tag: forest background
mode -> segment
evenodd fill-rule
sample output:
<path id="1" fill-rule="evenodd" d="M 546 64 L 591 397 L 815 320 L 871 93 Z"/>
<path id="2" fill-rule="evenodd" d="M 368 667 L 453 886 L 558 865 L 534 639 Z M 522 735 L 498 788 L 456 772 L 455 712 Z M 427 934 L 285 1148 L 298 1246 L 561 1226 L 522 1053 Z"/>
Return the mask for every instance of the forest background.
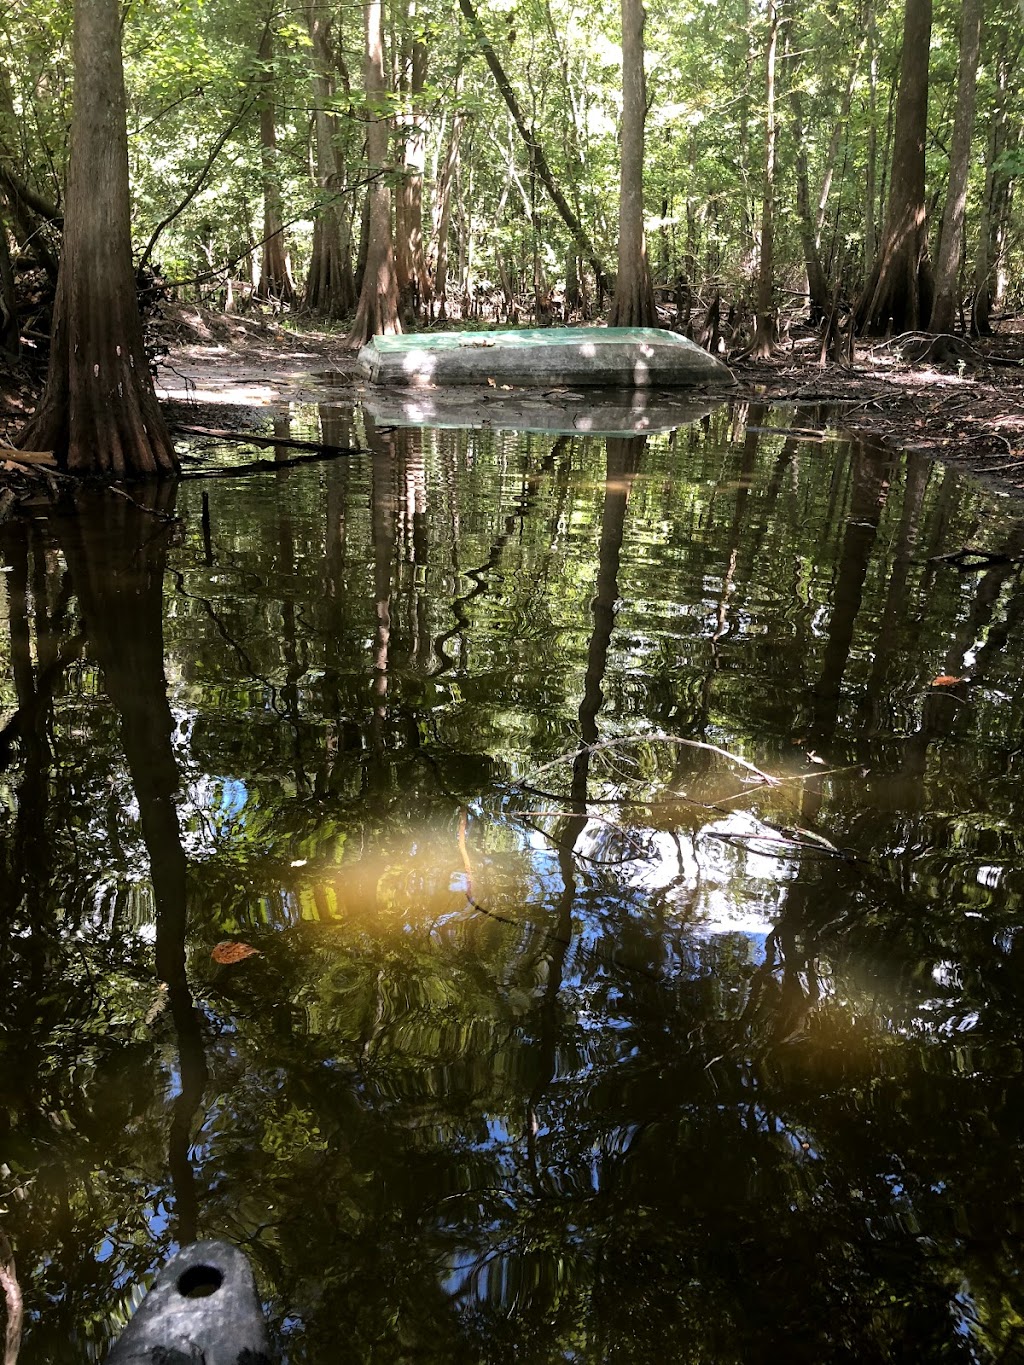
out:
<path id="1" fill-rule="evenodd" d="M 623 32 L 636 0 L 583 6 L 556 0 L 398 0 L 390 4 L 267 5 L 236 0 L 135 0 L 122 8 L 134 249 L 143 277 L 154 271 L 177 297 L 229 310 L 257 306 L 351 324 L 368 265 L 388 245 L 403 325 L 472 318 L 524 323 L 599 316 L 614 295 L 624 121 Z M 643 27 L 646 128 L 643 203 L 649 262 L 660 318 L 713 348 L 771 342 L 801 313 L 827 331 L 898 332 L 931 326 L 986 333 L 993 315 L 1017 307 L 1021 234 L 1014 189 L 1021 162 L 1020 11 L 1006 0 L 943 3 L 779 5 L 748 0 L 685 0 L 651 7 Z M 5 346 L 46 344 L 48 295 L 59 257 L 72 95 L 72 5 L 66 0 L 7 6 L 0 43 L 0 258 Z"/>

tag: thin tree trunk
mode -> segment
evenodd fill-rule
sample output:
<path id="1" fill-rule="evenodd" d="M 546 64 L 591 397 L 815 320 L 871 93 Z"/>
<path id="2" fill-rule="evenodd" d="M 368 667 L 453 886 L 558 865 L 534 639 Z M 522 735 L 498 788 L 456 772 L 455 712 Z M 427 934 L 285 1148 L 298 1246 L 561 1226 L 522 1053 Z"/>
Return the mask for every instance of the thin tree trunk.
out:
<path id="1" fill-rule="evenodd" d="M 840 115 L 833 125 L 825 160 L 825 166 L 818 201 L 815 228 L 815 244 L 820 250 L 821 236 L 825 221 L 830 193 L 841 140 L 848 121 L 857 79 L 857 66 L 863 51 L 863 44 L 857 50 L 857 60 L 852 65 L 841 107 Z"/>
<path id="2" fill-rule="evenodd" d="M 963 0 L 956 111 L 950 158 L 949 180 L 935 276 L 935 297 L 930 324 L 931 330 L 941 333 L 951 333 L 958 308 L 957 280 L 959 275 L 975 104 L 976 83 L 983 19 L 983 0 Z"/>
<path id="3" fill-rule="evenodd" d="M 623 102 L 620 175 L 619 230 L 616 289 L 609 320 L 609 326 L 632 327 L 657 326 L 657 316 L 646 250 L 643 193 L 644 169 L 644 129 L 646 114 L 646 86 L 644 68 L 644 30 L 645 14 L 642 0 L 621 0 L 622 46 L 622 86 Z"/>
<path id="4" fill-rule="evenodd" d="M 514 91 L 471 0 L 459 0 L 460 9 L 465 17 L 491 71 L 525 145 L 533 157 L 537 172 L 578 247 L 581 255 L 589 261 L 594 271 L 600 289 L 605 277 L 603 265 L 585 229 L 555 181 L 542 146 L 528 128 Z"/>
<path id="5" fill-rule="evenodd" d="M 864 263 L 874 262 L 877 250 L 876 203 L 877 153 L 877 99 L 878 65 L 876 25 L 873 0 L 868 0 L 867 35 L 869 58 L 869 114 L 867 142 L 864 223 Z"/>
<path id="6" fill-rule="evenodd" d="M 434 207 L 435 224 L 430 254 L 430 270 L 433 280 L 433 298 L 442 318 L 447 317 L 447 294 L 448 252 L 452 207 L 452 188 L 458 163 L 460 145 L 464 124 L 464 116 L 459 112 L 453 117 L 444 160 L 435 190 Z"/>
<path id="7" fill-rule="evenodd" d="M 264 92 L 259 102 L 260 147 L 264 206 L 264 221 L 262 261 L 258 296 L 287 305 L 294 304 L 296 293 L 284 233 L 282 200 L 278 177 L 275 111 L 272 94 L 273 78 L 272 64 L 273 36 L 268 22 L 261 37 L 259 57 L 263 67 L 260 82 Z"/>
<path id="8" fill-rule="evenodd" d="M 174 448 L 155 396 L 138 309 L 131 249 L 127 138 L 118 0 L 76 0 L 74 11 L 74 98 L 64 240 L 55 304 L 48 375 L 44 395 L 34 417 L 17 441 L 25 449 L 50 449 L 70 471 L 124 477 L 175 473 L 179 467 Z"/>
<path id="9" fill-rule="evenodd" d="M 396 193 L 396 268 L 401 316 L 412 322 L 427 297 L 423 244 L 422 221 L 423 216 L 422 197 L 425 139 L 418 104 L 425 84 L 427 68 L 427 47 L 416 39 L 403 57 L 402 93 L 409 106 L 401 117 L 397 147 L 402 170 Z M 415 17 L 415 0 L 410 0 L 408 14 L 410 23 Z"/>
<path id="10" fill-rule="evenodd" d="M 777 336 L 774 302 L 774 196 L 776 159 L 775 75 L 779 20 L 779 12 L 774 0 L 768 0 L 768 37 L 766 57 L 766 143 L 762 198 L 762 216 L 755 331 L 752 348 L 752 356 L 764 359 L 771 355 Z"/>
<path id="11" fill-rule="evenodd" d="M 10 254 L 6 223 L 0 215 L 0 350 L 12 355 L 18 355 L 20 348 L 20 336 L 15 283 Z"/>
<path id="12" fill-rule="evenodd" d="M 989 131 L 986 164 L 986 180 L 978 231 L 978 241 L 974 272 L 974 293 L 971 322 L 971 330 L 974 335 L 991 335 L 990 311 L 992 296 L 993 223 L 999 190 L 999 182 L 1003 174 L 999 169 L 999 162 L 1006 138 L 1006 110 L 1005 105 L 1006 77 L 1005 62 L 1000 60 L 998 76 L 999 103 L 993 112 Z"/>
<path id="13" fill-rule="evenodd" d="M 796 192 L 799 228 L 807 275 L 810 319 L 815 323 L 825 316 L 829 302 L 829 290 L 819 253 L 815 221 L 812 217 L 807 156 L 802 115 L 802 104 L 798 90 L 794 89 L 790 93 L 793 123 L 794 156 L 796 176 Z"/>

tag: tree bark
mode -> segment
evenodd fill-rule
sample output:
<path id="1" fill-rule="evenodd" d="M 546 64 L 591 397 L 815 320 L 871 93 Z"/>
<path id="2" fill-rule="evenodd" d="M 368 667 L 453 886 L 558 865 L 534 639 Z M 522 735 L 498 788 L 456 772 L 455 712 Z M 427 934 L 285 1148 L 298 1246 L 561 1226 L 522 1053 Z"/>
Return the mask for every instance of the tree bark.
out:
<path id="1" fill-rule="evenodd" d="M 398 291 L 391 217 L 391 193 L 385 177 L 389 134 L 387 118 L 380 111 L 386 91 L 383 51 L 381 0 L 366 0 L 364 7 L 366 46 L 365 85 L 367 109 L 367 156 L 371 182 L 368 198 L 367 256 L 355 320 L 344 344 L 352 349 L 358 349 L 374 335 L 400 333 L 402 329 L 399 313 Z"/>
<path id="2" fill-rule="evenodd" d="M 604 268 L 585 229 L 555 181 L 542 146 L 528 127 L 511 84 L 489 39 L 471 0 L 459 0 L 460 7 L 483 54 L 525 145 L 529 151 L 541 180 L 578 247 L 581 255 L 589 261 L 595 273 L 599 291 L 605 278 Z"/>
<path id="3" fill-rule="evenodd" d="M 47 383 L 37 413 L 17 440 L 21 448 L 50 449 L 69 471 L 125 477 L 176 473 L 179 463 L 156 399 L 142 335 L 132 262 L 126 118 L 118 0 L 74 0 L 74 97 L 64 242 L 55 303 Z"/>
<path id="4" fill-rule="evenodd" d="M 1002 55 L 998 65 L 997 81 L 999 93 L 998 103 L 992 114 L 988 137 L 985 187 L 978 230 L 978 240 L 974 269 L 974 295 L 971 320 L 971 332 L 975 335 L 991 335 L 990 310 L 992 298 L 991 282 L 994 238 L 993 225 L 997 203 L 1000 198 L 1000 182 L 1005 180 L 1005 174 L 999 168 L 999 160 L 1005 147 L 1007 130 L 1006 101 L 1006 65 Z"/>
<path id="5" fill-rule="evenodd" d="M 877 106 L 878 59 L 876 25 L 873 0 L 868 0 L 867 29 L 867 38 L 869 61 L 868 84 L 868 119 L 864 219 L 864 262 L 874 262 L 877 250 L 877 226 L 875 201 L 877 172 Z"/>
<path id="6" fill-rule="evenodd" d="M 434 209 L 435 223 L 431 248 L 429 268 L 433 281 L 433 300 L 442 319 L 447 317 L 448 244 L 450 232 L 452 205 L 452 188 L 458 163 L 460 146 L 465 118 L 460 111 L 453 116 L 443 164 L 435 186 Z"/>
<path id="7" fill-rule="evenodd" d="M 417 39 L 412 41 L 403 59 L 403 71 L 408 71 L 408 77 L 403 76 L 402 91 L 407 104 L 399 125 L 398 149 L 402 170 L 396 193 L 396 263 L 400 312 L 403 318 L 412 322 L 428 298 L 423 246 L 423 208 L 422 199 L 425 138 L 418 105 L 426 80 L 428 54 L 426 45 Z M 409 4 L 409 23 L 415 20 L 415 2 Z"/>
<path id="8" fill-rule="evenodd" d="M 983 18 L 983 0 L 963 0 L 956 111 L 950 157 L 949 179 L 935 277 L 935 296 L 930 323 L 931 330 L 940 333 L 951 333 L 958 307 L 957 284 L 960 267 L 975 101 L 977 75 Z"/>
<path id="9" fill-rule="evenodd" d="M 775 0 L 768 0 L 768 28 L 766 58 L 766 139 L 762 194 L 762 215 L 759 259 L 755 332 L 751 352 L 754 357 L 764 359 L 771 355 L 777 336 L 774 302 L 774 199 L 776 160 L 775 77 L 779 21 L 779 13 Z"/>
<path id="10" fill-rule="evenodd" d="M 632 327 L 657 326 L 657 316 L 646 250 L 643 193 L 644 167 L 644 129 L 646 114 L 646 87 L 644 67 L 644 30 L 645 14 L 642 0 L 621 0 L 622 40 L 622 85 L 623 101 L 620 178 L 619 228 L 616 289 L 609 320 L 609 326 Z"/>
<path id="11" fill-rule="evenodd" d="M 272 93 L 273 79 L 272 63 L 273 51 L 273 35 L 268 21 L 261 38 L 259 56 L 263 69 L 260 79 L 263 92 L 259 105 L 260 146 L 264 208 L 264 225 L 261 272 L 257 296 L 287 305 L 294 304 L 296 293 L 284 233 L 282 199 L 278 177 L 275 111 Z"/>
<path id="12" fill-rule="evenodd" d="M 348 218 L 337 199 L 344 183 L 343 163 L 338 151 L 336 119 L 327 112 L 333 89 L 328 28 L 329 20 L 317 6 L 306 4 L 305 15 L 311 42 L 311 74 L 317 183 L 322 198 L 315 217 L 311 257 L 306 286 L 305 303 L 310 310 L 324 317 L 337 318 L 351 315 L 357 301 L 351 258 L 351 237 Z"/>
<path id="13" fill-rule="evenodd" d="M 799 92 L 795 89 L 789 93 L 793 119 L 794 158 L 796 175 L 796 193 L 799 227 L 807 276 L 810 319 L 813 324 L 825 317 L 829 303 L 828 283 L 821 262 L 816 236 L 816 226 L 811 207 L 808 165 L 802 115 L 802 105 Z"/>
<path id="14" fill-rule="evenodd" d="M 18 355 L 20 348 L 20 335 L 14 277 L 9 248 L 7 227 L 2 216 L 0 216 L 0 349 L 10 355 Z"/>
<path id="15" fill-rule="evenodd" d="M 927 326 L 932 306 L 932 278 L 927 246 L 925 184 L 925 146 L 927 127 L 929 46 L 932 20 L 932 0 L 906 0 L 902 57 L 888 207 L 880 248 L 856 309 L 856 325 L 860 334 L 882 335 L 891 324 L 898 333 Z"/>

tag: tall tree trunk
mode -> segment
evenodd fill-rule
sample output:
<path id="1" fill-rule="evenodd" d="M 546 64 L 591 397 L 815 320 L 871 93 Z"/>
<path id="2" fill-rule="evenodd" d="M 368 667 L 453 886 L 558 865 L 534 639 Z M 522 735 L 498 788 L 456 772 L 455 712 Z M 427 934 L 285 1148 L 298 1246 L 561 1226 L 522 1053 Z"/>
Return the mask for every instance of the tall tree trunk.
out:
<path id="1" fill-rule="evenodd" d="M 19 354 L 20 346 L 20 335 L 15 284 L 8 239 L 7 227 L 2 216 L 0 216 L 0 350 L 13 355 Z"/>
<path id="2" fill-rule="evenodd" d="M 873 0 L 868 0 L 867 27 L 867 37 L 869 60 L 869 96 L 864 216 L 864 259 L 865 265 L 874 261 L 877 252 L 876 195 L 877 165 L 877 100 L 878 66 L 877 39 L 874 6 Z"/>
<path id="3" fill-rule="evenodd" d="M 949 179 L 935 276 L 935 296 L 930 323 L 931 330 L 941 333 L 951 333 L 958 308 L 957 280 L 959 275 L 975 104 L 976 83 L 983 18 L 983 0 L 963 0 L 956 111 L 950 158 Z"/>
<path id="4" fill-rule="evenodd" d="M 412 322 L 427 298 L 422 225 L 423 213 L 422 198 L 425 139 L 418 103 L 425 85 L 428 55 L 426 45 L 416 38 L 403 57 L 403 93 L 407 106 L 401 118 L 397 143 L 402 172 L 396 195 L 396 264 L 400 311 L 403 318 Z M 408 18 L 410 23 L 415 20 L 415 2 L 410 0 Z"/>
<path id="5" fill-rule="evenodd" d="M 356 350 L 375 335 L 400 333 L 402 329 L 399 315 L 398 294 L 391 216 L 391 195 L 385 176 L 388 154 L 389 131 L 387 118 L 381 111 L 386 92 L 383 46 L 381 0 L 365 0 L 364 9 L 366 47 L 365 84 L 367 111 L 367 154 L 370 183 L 366 262 L 355 320 L 344 344 Z"/>
<path id="6" fill-rule="evenodd" d="M 429 256 L 429 268 L 433 283 L 433 299 L 441 318 L 447 317 L 448 244 L 450 232 L 452 205 L 452 188 L 458 163 L 460 143 L 464 126 L 464 114 L 457 113 L 453 116 L 443 164 L 436 181 L 433 212 L 434 226 Z"/>
<path id="7" fill-rule="evenodd" d="M 542 147 L 528 127 L 509 79 L 489 39 L 471 0 L 459 0 L 460 8 L 492 73 L 524 143 L 531 155 L 538 174 L 578 247 L 580 252 L 592 265 L 600 291 L 605 277 L 604 269 L 593 245 L 580 220 L 568 202 L 555 180 Z"/>
<path id="8" fill-rule="evenodd" d="M 905 0 L 903 46 L 888 207 L 881 245 L 856 310 L 856 325 L 861 334 L 876 335 L 884 333 L 891 322 L 897 333 L 928 325 L 932 302 L 932 278 L 927 245 L 925 185 L 925 146 L 927 127 L 929 49 L 932 19 L 932 0 Z"/>
<path id="9" fill-rule="evenodd" d="M 623 100 L 620 177 L 619 226 L 616 290 L 609 320 L 609 326 L 632 327 L 657 326 L 657 316 L 646 251 L 643 194 L 644 166 L 644 129 L 646 114 L 646 86 L 644 68 L 644 30 L 645 14 L 642 0 L 621 0 L 622 40 L 622 90 Z"/>
<path id="10" fill-rule="evenodd" d="M 338 134 L 337 121 L 327 110 L 334 93 L 328 19 L 320 8 L 307 3 L 305 13 L 311 44 L 311 75 L 317 183 L 321 201 L 315 217 L 311 258 L 307 279 L 305 303 L 308 308 L 325 317 L 337 318 L 349 315 L 355 308 L 357 298 L 351 260 L 351 237 L 348 217 L 339 201 L 344 179 L 344 167 L 336 142 Z"/>
<path id="11" fill-rule="evenodd" d="M 74 98 L 64 240 L 54 311 L 48 377 L 38 410 L 17 441 L 22 448 L 51 449 L 68 470 L 124 477 L 176 473 L 177 457 L 156 399 L 143 340 L 132 261 L 126 120 L 118 0 L 74 0 Z"/>
<path id="12" fill-rule="evenodd" d="M 972 309 L 971 330 L 974 335 L 987 335 L 991 334 L 990 311 L 992 296 L 992 273 L 994 236 L 994 225 L 1001 184 L 1005 177 L 998 164 L 1006 144 L 1007 120 L 1005 103 L 1007 82 L 1005 60 L 1000 59 L 997 79 L 999 92 L 998 104 L 992 115 L 988 138 L 985 187 L 978 230 L 978 240 L 974 271 L 974 296 Z"/>
<path id="13" fill-rule="evenodd" d="M 827 312 L 829 304 L 828 283 L 822 266 L 817 242 L 816 225 L 811 209 L 808 163 L 802 115 L 802 104 L 798 90 L 794 89 L 789 93 L 793 119 L 794 156 L 796 176 L 796 193 L 799 227 L 807 276 L 810 319 L 813 324 L 819 322 Z"/>
<path id="14" fill-rule="evenodd" d="M 758 277 L 755 331 L 752 347 L 752 356 L 764 359 L 771 355 L 777 336 L 774 302 L 774 195 L 776 160 L 775 77 L 779 21 L 779 13 L 775 0 L 768 0 L 768 27 L 766 59 L 766 139 L 762 194 L 762 214 Z"/>
<path id="15" fill-rule="evenodd" d="M 263 93 L 259 102 L 260 145 L 264 215 L 262 259 L 258 297 L 290 305 L 294 303 L 296 294 L 284 232 L 284 221 L 281 192 L 278 178 L 275 109 L 272 93 L 273 81 L 273 35 L 268 21 L 261 38 L 259 56 L 263 68 L 260 78 Z"/>

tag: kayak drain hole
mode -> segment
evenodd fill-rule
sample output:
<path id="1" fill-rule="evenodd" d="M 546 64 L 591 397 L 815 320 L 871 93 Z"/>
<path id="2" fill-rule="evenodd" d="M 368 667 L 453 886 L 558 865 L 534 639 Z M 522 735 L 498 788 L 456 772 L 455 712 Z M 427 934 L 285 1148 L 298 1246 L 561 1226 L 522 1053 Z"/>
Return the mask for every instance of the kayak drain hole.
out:
<path id="1" fill-rule="evenodd" d="M 207 1298 L 217 1292 L 223 1282 L 223 1273 L 214 1266 L 203 1265 L 189 1267 L 178 1279 L 177 1287 L 180 1294 L 187 1298 Z"/>

